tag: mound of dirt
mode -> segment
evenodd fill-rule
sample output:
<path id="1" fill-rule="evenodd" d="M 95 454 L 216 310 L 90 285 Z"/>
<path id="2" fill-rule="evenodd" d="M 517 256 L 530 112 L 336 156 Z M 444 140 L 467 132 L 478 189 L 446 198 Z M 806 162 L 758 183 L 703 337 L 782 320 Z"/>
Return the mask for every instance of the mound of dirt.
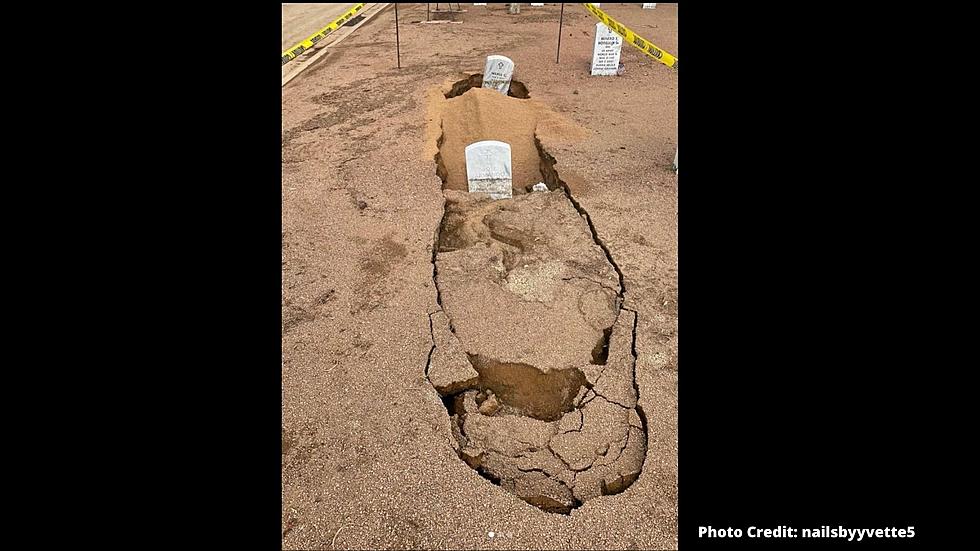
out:
<path id="1" fill-rule="evenodd" d="M 449 99 L 444 99 L 440 107 L 442 131 L 442 141 L 439 148 L 441 160 L 437 161 L 444 167 L 445 174 L 440 174 L 444 182 L 444 189 L 468 191 L 464 150 L 467 145 L 484 140 L 496 140 L 510 144 L 512 153 L 512 166 L 514 195 L 525 193 L 527 188 L 541 181 L 540 158 L 534 139 L 536 130 L 546 129 L 549 138 L 561 141 L 572 141 L 580 139 L 586 135 L 586 131 L 576 125 L 569 123 L 542 104 L 534 100 L 505 96 L 493 90 L 475 87 Z"/>

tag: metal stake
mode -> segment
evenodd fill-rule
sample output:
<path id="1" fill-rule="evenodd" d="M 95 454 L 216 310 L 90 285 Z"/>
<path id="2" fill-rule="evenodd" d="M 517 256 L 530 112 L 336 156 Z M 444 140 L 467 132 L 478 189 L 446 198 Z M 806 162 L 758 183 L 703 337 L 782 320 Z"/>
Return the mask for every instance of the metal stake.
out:
<path id="1" fill-rule="evenodd" d="M 561 3 L 560 20 L 559 28 L 558 43 L 558 50 L 556 54 L 556 65 L 559 61 L 560 53 L 560 47 L 562 32 L 563 17 L 563 13 L 564 3 Z"/>

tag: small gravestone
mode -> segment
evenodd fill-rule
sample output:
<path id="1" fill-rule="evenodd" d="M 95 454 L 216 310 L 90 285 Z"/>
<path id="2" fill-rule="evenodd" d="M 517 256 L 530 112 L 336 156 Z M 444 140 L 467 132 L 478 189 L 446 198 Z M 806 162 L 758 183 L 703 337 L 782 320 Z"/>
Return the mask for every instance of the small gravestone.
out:
<path id="1" fill-rule="evenodd" d="M 534 7 L 540 7 L 546 5 L 543 3 L 531 3 L 530 5 Z"/>
<path id="2" fill-rule="evenodd" d="M 507 96 L 509 90 L 514 68 L 514 62 L 507 57 L 500 55 L 491 55 L 487 57 L 483 77 L 483 82 L 482 87 L 494 89 Z"/>
<path id="3" fill-rule="evenodd" d="M 475 3 L 472 5 L 477 6 L 485 6 L 488 4 L 486 3 Z"/>
<path id="4" fill-rule="evenodd" d="M 469 192 L 476 192 L 489 193 L 492 199 L 508 199 L 512 197 L 512 181 L 511 148 L 509 144 L 499 141 L 488 140 L 473 143 L 465 147 L 466 168 Z"/>
<path id="5" fill-rule="evenodd" d="M 602 23 L 597 23 L 591 71 L 591 76 L 609 76 L 616 75 L 619 68 L 619 62 L 622 45 L 622 38 Z"/>
<path id="6" fill-rule="evenodd" d="M 675 157 L 673 163 L 673 168 L 675 172 L 678 172 L 678 152 L 680 151 L 675 151 Z"/>
<path id="7" fill-rule="evenodd" d="M 655 3 L 643 3 L 642 6 L 643 9 L 655 9 L 657 4 Z"/>

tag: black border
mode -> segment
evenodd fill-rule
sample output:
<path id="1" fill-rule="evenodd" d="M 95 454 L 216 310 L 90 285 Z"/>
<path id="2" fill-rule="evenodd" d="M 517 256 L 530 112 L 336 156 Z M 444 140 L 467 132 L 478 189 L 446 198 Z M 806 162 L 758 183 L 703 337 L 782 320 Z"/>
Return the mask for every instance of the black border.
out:
<path id="1" fill-rule="evenodd" d="M 924 545 L 945 537 L 927 518 L 931 497 L 929 397 L 923 379 L 929 356 L 912 327 L 924 306 L 911 300 L 910 252 L 927 245 L 901 204 L 916 181 L 916 170 L 874 150 L 876 144 L 891 146 L 892 113 L 875 112 L 883 98 L 874 86 L 895 59 L 854 53 L 881 49 L 875 31 L 887 28 L 878 9 L 870 20 L 851 4 L 685 3 L 680 6 L 680 39 L 685 67 L 680 83 L 679 143 L 685 144 L 685 175 L 679 179 L 679 318 L 679 548 L 687 550 L 718 545 Z M 875 528 L 915 528 L 915 537 L 846 542 L 837 539 L 699 539 L 699 527 L 815 527 Z"/>

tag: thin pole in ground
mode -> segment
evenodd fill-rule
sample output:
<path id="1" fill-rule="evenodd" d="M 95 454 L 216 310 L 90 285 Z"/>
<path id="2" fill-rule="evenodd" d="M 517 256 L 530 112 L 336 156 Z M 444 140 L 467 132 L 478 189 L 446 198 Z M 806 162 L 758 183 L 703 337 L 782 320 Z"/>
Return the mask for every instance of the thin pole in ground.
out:
<path id="1" fill-rule="evenodd" d="M 563 17 L 563 13 L 564 3 L 561 3 L 560 20 L 559 25 L 558 46 L 556 56 L 556 65 L 559 61 L 560 53 L 560 47 L 562 31 Z"/>
<path id="2" fill-rule="evenodd" d="M 396 50 L 398 67 L 400 70 L 400 40 L 399 36 L 398 15 L 398 3 L 395 3 L 396 27 Z"/>

